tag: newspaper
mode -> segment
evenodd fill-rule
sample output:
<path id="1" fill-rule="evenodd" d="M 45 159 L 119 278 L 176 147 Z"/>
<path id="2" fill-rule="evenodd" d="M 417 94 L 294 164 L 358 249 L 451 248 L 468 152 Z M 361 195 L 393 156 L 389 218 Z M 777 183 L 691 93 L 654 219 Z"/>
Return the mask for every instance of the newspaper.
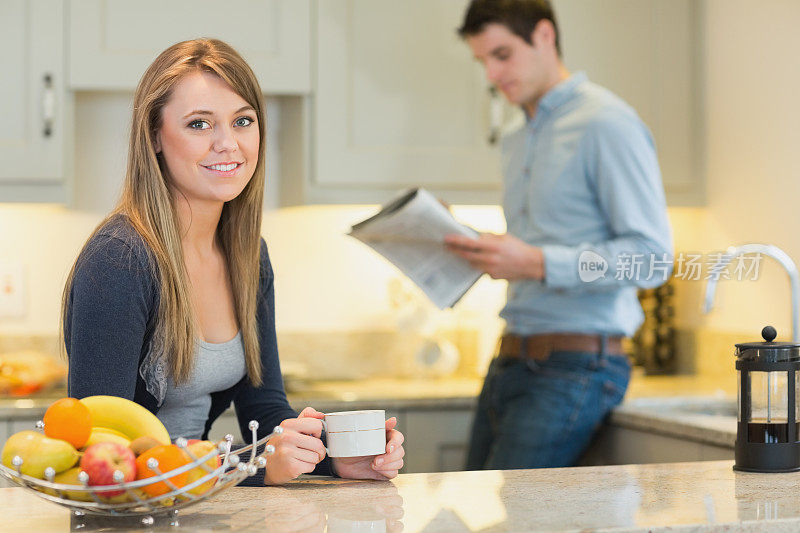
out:
<path id="1" fill-rule="evenodd" d="M 383 206 L 377 214 L 353 226 L 349 235 L 361 241 L 385 257 L 422 289 L 432 302 L 440 308 L 452 307 L 481 276 L 482 272 L 473 268 L 467 261 L 447 250 L 444 245 L 444 236 L 450 234 L 458 234 L 474 238 L 479 236 L 478 232 L 456 221 L 448 210 L 429 192 L 421 188 L 407 191 L 394 200 Z"/>

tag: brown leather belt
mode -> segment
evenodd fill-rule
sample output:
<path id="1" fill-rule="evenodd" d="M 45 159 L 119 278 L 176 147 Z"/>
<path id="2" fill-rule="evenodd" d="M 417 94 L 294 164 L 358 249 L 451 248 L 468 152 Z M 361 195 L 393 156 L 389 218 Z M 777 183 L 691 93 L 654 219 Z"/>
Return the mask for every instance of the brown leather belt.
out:
<path id="1" fill-rule="evenodd" d="M 546 360 L 552 351 L 575 351 L 601 353 L 603 339 L 601 335 L 583 334 L 572 334 L 552 333 L 526 336 L 521 336 L 510 334 L 502 335 L 498 353 L 498 357 L 514 357 L 518 358 L 525 357 L 537 360 Z M 604 353 L 610 355 L 624 355 L 621 336 L 607 336 Z"/>

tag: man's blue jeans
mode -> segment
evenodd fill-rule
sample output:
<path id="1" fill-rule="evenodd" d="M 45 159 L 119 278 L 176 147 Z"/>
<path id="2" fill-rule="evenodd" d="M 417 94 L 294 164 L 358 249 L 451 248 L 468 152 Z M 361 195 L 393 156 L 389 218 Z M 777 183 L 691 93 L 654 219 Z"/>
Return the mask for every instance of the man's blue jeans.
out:
<path id="1" fill-rule="evenodd" d="M 626 356 L 593 353 L 557 351 L 544 361 L 522 358 L 497 357 L 493 360 L 488 371 L 480 397 L 473 425 L 467 464 L 467 470 L 562 467 L 574 465 L 588 446 L 595 432 L 611 410 L 621 402 L 628 384 L 631 368 Z"/>

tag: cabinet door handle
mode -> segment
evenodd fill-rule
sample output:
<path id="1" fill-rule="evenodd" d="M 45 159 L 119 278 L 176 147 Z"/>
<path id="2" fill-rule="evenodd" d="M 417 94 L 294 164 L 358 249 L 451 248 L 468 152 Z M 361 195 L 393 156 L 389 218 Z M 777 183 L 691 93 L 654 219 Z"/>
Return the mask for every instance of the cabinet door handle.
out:
<path id="1" fill-rule="evenodd" d="M 488 141 L 490 145 L 494 145 L 499 141 L 503 118 L 503 104 L 497 90 L 494 86 L 489 86 L 489 130 Z"/>
<path id="2" fill-rule="evenodd" d="M 48 73 L 44 75 L 43 80 L 44 89 L 42 95 L 43 135 L 46 137 L 50 137 L 53 132 L 53 126 L 55 115 L 55 108 L 56 104 L 55 93 L 52 75 Z"/>

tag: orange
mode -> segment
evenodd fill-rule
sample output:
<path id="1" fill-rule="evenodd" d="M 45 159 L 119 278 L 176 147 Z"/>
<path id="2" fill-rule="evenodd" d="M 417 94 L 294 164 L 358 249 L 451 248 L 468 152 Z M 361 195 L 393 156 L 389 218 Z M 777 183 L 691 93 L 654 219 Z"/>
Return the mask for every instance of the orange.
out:
<path id="1" fill-rule="evenodd" d="M 76 399 L 67 397 L 58 400 L 49 406 L 43 418 L 45 435 L 51 438 L 64 440 L 70 443 L 77 449 L 83 447 L 88 440 L 92 430 L 92 422 L 90 410 L 82 403 Z"/>
<path id="2" fill-rule="evenodd" d="M 136 458 L 137 474 L 136 479 L 139 480 L 149 478 L 158 475 L 147 467 L 147 461 L 151 458 L 155 458 L 158 462 L 158 469 L 162 474 L 190 463 L 189 459 L 177 445 L 160 445 L 147 450 Z M 142 489 L 150 496 L 157 496 L 162 495 L 172 490 L 164 481 L 143 486 Z M 183 487 L 186 483 L 187 472 L 182 473 L 168 478 L 177 487 Z"/>

